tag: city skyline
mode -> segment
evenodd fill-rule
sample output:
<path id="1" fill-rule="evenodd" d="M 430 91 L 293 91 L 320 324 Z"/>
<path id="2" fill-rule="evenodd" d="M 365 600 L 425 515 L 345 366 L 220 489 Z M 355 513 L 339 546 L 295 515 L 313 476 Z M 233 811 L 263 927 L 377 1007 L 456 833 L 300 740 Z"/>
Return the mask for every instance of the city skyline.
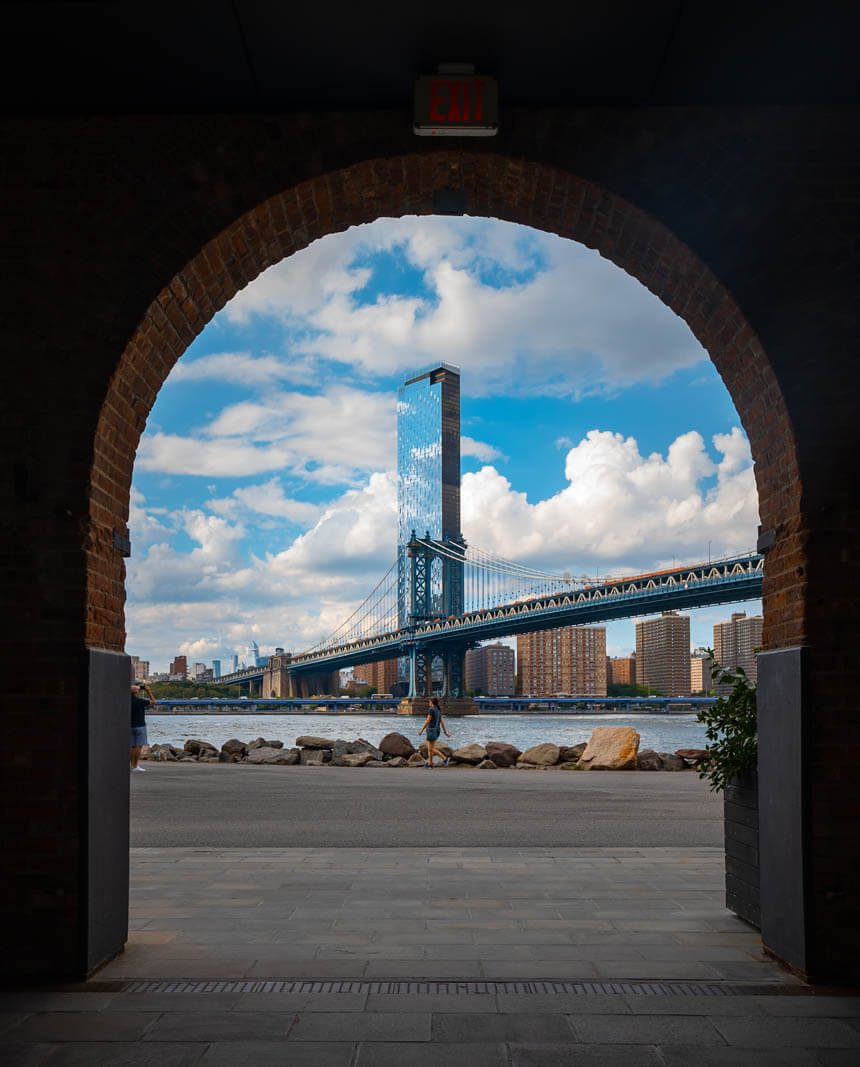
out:
<path id="1" fill-rule="evenodd" d="M 279 646 L 298 652 L 340 624 L 391 565 L 396 545 L 396 384 L 435 361 L 450 360 L 462 367 L 462 525 L 467 541 L 549 571 L 593 574 L 630 573 L 751 548 L 758 519 L 748 447 L 729 399 L 713 367 L 685 325 L 631 278 L 582 246 L 492 219 L 389 219 L 320 241 L 268 271 L 235 298 L 198 337 L 162 389 L 138 451 L 130 521 L 133 554 L 128 563 L 128 648 L 158 666 L 182 650 L 192 662 L 222 658 L 256 640 L 263 655 Z M 625 655 L 634 645 L 632 623 L 607 625 L 609 652 Z M 703 643 L 720 612 L 694 612 L 692 643 Z M 759 611 L 756 601 L 737 610 Z"/>

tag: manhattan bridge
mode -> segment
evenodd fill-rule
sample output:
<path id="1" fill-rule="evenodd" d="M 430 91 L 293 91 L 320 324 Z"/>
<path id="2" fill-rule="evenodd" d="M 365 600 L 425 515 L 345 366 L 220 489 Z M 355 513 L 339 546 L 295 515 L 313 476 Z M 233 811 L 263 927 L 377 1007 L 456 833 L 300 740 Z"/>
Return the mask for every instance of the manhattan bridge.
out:
<path id="1" fill-rule="evenodd" d="M 288 669 L 297 695 L 309 695 L 337 670 L 380 660 L 406 656 L 408 663 L 409 699 L 424 703 L 431 693 L 433 661 L 442 663 L 442 697 L 455 702 L 463 697 L 463 665 L 466 652 L 486 640 L 529 632 L 760 598 L 764 557 L 751 553 L 706 562 L 685 564 L 656 572 L 601 580 L 550 574 L 467 544 L 460 530 L 460 392 L 458 368 L 442 363 L 406 382 L 398 391 L 398 552 L 391 567 L 357 610 L 327 637 L 308 651 L 289 657 Z M 262 677 L 262 668 L 252 668 L 219 680 L 228 684 Z"/>

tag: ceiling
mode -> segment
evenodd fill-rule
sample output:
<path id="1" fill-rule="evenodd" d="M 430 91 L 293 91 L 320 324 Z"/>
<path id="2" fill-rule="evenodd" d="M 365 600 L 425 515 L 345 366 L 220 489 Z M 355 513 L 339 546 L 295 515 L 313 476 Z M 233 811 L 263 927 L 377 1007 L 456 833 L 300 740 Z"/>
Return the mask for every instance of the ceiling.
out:
<path id="1" fill-rule="evenodd" d="M 0 3 L 4 42 L 2 110 L 7 114 L 166 113 L 307 110 L 410 106 L 414 75 L 434 72 L 439 61 L 467 61 L 499 80 L 501 105 L 652 105 L 853 104 L 858 94 L 857 42 L 860 37 L 860 5 L 852 3 L 695 2 L 691 0 L 609 0 L 586 5 L 567 0 L 557 15 L 558 4 L 476 0 L 401 5 L 385 2 L 343 5 L 299 4 L 285 0 L 122 0 L 95 2 L 30 2 Z"/>

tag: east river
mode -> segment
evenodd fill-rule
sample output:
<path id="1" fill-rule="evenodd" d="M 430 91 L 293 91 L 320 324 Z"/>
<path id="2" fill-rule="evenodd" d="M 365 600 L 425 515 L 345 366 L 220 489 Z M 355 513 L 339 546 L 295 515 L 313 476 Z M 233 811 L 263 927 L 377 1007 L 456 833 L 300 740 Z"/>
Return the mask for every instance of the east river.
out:
<path id="1" fill-rule="evenodd" d="M 475 742 L 482 744 L 492 740 L 508 742 L 523 750 L 542 742 L 571 745 L 587 740 L 596 726 L 632 726 L 640 735 L 640 750 L 653 749 L 659 752 L 674 752 L 680 748 L 705 748 L 705 727 L 696 721 L 695 715 L 641 715 L 620 713 L 599 715 L 483 715 L 446 719 L 453 747 Z M 206 740 L 219 747 L 227 740 L 234 738 L 247 742 L 259 737 L 282 741 L 287 748 L 293 746 L 298 736 L 311 735 L 350 741 L 362 738 L 376 745 L 388 732 L 401 732 L 416 744 L 423 718 L 397 715 L 304 715 L 209 715 L 205 714 L 165 715 L 147 714 L 149 744 L 168 743 L 180 748 L 188 738 Z"/>

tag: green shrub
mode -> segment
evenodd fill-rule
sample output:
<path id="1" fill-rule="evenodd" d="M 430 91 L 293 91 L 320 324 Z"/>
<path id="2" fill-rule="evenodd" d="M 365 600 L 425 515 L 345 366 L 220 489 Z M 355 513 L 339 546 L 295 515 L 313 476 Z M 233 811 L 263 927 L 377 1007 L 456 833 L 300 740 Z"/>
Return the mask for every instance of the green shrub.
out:
<path id="1" fill-rule="evenodd" d="M 729 696 L 720 698 L 711 706 L 702 708 L 697 715 L 697 720 L 706 726 L 707 755 L 698 767 L 699 776 L 708 779 L 712 791 L 721 792 L 738 775 L 757 766 L 757 718 L 756 689 L 748 680 L 742 668 L 724 669 L 713 663 L 712 676 L 716 685 L 731 685 Z"/>

